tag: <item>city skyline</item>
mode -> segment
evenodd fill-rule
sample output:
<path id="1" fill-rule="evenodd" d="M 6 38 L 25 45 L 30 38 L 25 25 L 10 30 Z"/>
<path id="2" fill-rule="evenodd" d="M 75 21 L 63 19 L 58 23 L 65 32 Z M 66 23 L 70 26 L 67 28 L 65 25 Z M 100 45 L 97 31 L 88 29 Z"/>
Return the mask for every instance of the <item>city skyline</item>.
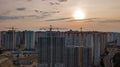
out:
<path id="1" fill-rule="evenodd" d="M 120 32 L 119 27 L 120 29 L 120 13 L 119 15 L 120 8 L 120 4 L 119 6 L 120 1 L 116 0 L 115 1 L 111 0 L 89 0 L 91 1 L 85 0 L 50 0 L 30 0 L 0 0 L 0 30 L 6 30 L 6 27 L 10 27 L 14 26 L 15 27 L 19 29 L 17 30 L 24 30 L 31 29 L 33 30 L 38 29 L 41 27 L 47 27 L 50 25 L 52 25 L 56 27 L 60 27 L 72 29 L 78 29 L 81 27 L 83 27 L 83 30 L 91 31 L 95 30 L 96 31 L 116 32 Z M 72 15 L 77 11 L 75 10 L 79 9 L 83 12 L 84 16 L 84 18 L 78 20 Z M 80 15 L 82 15 L 81 13 Z"/>
<path id="2" fill-rule="evenodd" d="M 119 53 L 120 39 L 120 33 L 110 32 L 102 32 L 86 31 L 81 32 L 77 31 L 68 31 L 64 32 L 60 31 L 35 31 L 37 32 L 31 31 L 21 31 L 15 32 L 14 30 L 12 31 L 1 31 L 0 34 L 1 38 L 0 36 L 1 43 L 0 44 L 2 51 L 7 51 L 0 56 L 4 56 L 4 54 L 7 59 L 6 60 L 13 58 L 12 59 L 12 60 L 14 59 L 10 64 L 12 67 L 15 65 L 22 65 L 28 67 L 29 67 L 28 65 L 40 67 L 82 67 L 94 67 L 91 65 L 94 65 L 98 67 L 102 65 L 101 63 L 102 61 L 104 66 L 105 64 L 105 67 L 112 66 L 115 62 L 110 62 L 111 59 L 113 60 L 114 54 L 115 56 L 118 51 Z M 12 52 L 6 56 L 7 52 Z M 3 58 L 0 60 L 4 59 L 6 58 Z M 109 62 L 105 62 L 105 61 L 109 61 Z M 110 53 L 106 52 L 109 51 Z M 0 64 L 0 65 L 4 65 L 2 64 Z M 8 57 L 11 56 L 10 58 Z M 16 55 L 17 53 L 17 57 Z M 18 58 L 16 59 L 14 58 Z M 2 62 L 4 62 L 3 60 Z M 115 51 L 117 52 L 114 52 Z M 35 59 L 32 59 L 33 58 Z M 35 63 L 37 64 L 34 64 Z"/>

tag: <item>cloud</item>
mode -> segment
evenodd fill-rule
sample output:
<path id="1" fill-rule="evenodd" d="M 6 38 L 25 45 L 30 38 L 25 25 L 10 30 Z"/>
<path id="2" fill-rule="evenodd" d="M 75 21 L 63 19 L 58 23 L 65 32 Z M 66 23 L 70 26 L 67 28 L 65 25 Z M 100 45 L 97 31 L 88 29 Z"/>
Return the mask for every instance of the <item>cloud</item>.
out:
<path id="1" fill-rule="evenodd" d="M 72 18 L 70 17 L 66 18 L 62 18 L 52 19 L 44 20 L 50 22 L 59 21 L 68 20 Z"/>
<path id="2" fill-rule="evenodd" d="M 42 19 L 47 17 L 51 15 L 28 15 L 26 16 L 0 16 L 0 20 L 11 20 L 24 19 L 30 18 L 35 19 Z"/>
<path id="3" fill-rule="evenodd" d="M 23 11 L 27 9 L 23 7 L 19 8 L 16 8 L 16 10 L 21 11 Z"/>
<path id="4" fill-rule="evenodd" d="M 60 11 L 48 11 L 50 12 L 46 11 L 42 11 L 37 9 L 33 11 L 37 12 L 35 13 L 47 14 L 49 14 L 60 13 Z"/>
<path id="5" fill-rule="evenodd" d="M 53 11 L 49 12 L 40 12 L 43 14 L 51 14 L 60 13 L 60 11 Z"/>
<path id="6" fill-rule="evenodd" d="M 47 1 L 45 0 L 40 0 L 43 1 Z"/>
<path id="7" fill-rule="evenodd" d="M 6 11 L 0 14 L 1 15 L 7 15 L 12 11 L 9 10 L 7 11 Z"/>
<path id="8" fill-rule="evenodd" d="M 33 0 L 27 0 L 29 2 Z"/>
<path id="9" fill-rule="evenodd" d="M 66 2 L 68 0 L 57 0 L 60 2 Z"/>
<path id="10" fill-rule="evenodd" d="M 0 16 L 0 20 L 10 20 L 23 19 L 29 19 L 27 18 L 36 19 L 41 19 L 49 17 L 56 13 L 59 13 L 61 11 L 54 11 L 48 12 L 37 10 L 33 10 L 37 13 L 41 13 L 38 15 L 30 15 L 16 16 L 6 16 L 1 14 Z M 26 9 L 24 8 L 17 8 L 16 10 L 22 11 Z"/>
<path id="11" fill-rule="evenodd" d="M 83 22 L 89 22 L 102 23 L 120 23 L 120 20 L 112 19 L 99 18 L 90 18 L 86 19 L 76 20 L 71 19 L 73 20 L 69 20 L 65 22 L 80 22 L 78 21 Z"/>
<path id="12" fill-rule="evenodd" d="M 100 21 L 98 22 L 109 23 L 120 23 L 120 20 L 116 19 L 118 20 L 114 19 L 102 19 L 97 21 Z"/>
<path id="13" fill-rule="evenodd" d="M 81 19 L 79 20 L 71 19 L 65 22 L 72 22 L 83 21 L 91 22 L 95 20 L 97 18 L 89 18 L 87 19 Z"/>
<path id="14" fill-rule="evenodd" d="M 0 16 L 0 20 L 7 20 L 20 19 L 24 19 L 24 16 Z"/>
<path id="15" fill-rule="evenodd" d="M 50 5 L 60 5 L 60 3 L 56 2 L 49 2 Z"/>
<path id="16" fill-rule="evenodd" d="M 33 10 L 37 13 L 41 12 L 38 10 L 37 10 Z"/>

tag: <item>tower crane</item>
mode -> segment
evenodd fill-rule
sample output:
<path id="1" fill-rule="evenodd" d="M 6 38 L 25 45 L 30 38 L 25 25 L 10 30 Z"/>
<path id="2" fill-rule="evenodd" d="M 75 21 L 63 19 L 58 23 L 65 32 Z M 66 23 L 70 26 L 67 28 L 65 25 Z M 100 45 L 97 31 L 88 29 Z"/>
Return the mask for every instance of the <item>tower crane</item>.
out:
<path id="1" fill-rule="evenodd" d="M 46 30 L 50 31 L 50 41 L 51 39 L 50 43 L 51 47 L 51 53 L 50 51 L 51 56 L 50 67 L 53 67 L 53 40 L 52 31 L 55 30 L 59 31 L 60 30 L 67 30 L 67 28 L 59 28 L 53 27 L 51 24 L 49 28 L 40 28 L 40 30 L 42 30 L 46 31 Z"/>

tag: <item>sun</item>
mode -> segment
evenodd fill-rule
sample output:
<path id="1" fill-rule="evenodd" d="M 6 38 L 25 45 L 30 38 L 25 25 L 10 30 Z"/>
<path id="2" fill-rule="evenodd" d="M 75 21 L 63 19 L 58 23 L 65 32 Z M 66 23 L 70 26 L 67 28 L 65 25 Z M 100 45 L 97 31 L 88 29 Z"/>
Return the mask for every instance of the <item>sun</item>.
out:
<path id="1" fill-rule="evenodd" d="M 78 19 L 84 19 L 85 17 L 85 13 L 80 9 L 78 9 L 74 11 L 73 15 L 74 19 L 80 20 Z"/>

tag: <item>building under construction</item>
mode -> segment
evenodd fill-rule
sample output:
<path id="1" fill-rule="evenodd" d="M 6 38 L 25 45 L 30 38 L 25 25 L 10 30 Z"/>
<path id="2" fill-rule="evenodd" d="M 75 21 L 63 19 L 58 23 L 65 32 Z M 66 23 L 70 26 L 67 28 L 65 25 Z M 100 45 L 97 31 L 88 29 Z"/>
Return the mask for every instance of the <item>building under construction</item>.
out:
<path id="1" fill-rule="evenodd" d="M 83 48 L 82 55 L 80 52 L 80 37 L 79 32 L 74 32 L 70 31 L 68 32 L 57 32 L 51 31 L 53 32 L 47 31 L 49 32 L 36 32 L 36 39 L 37 49 L 39 54 L 38 55 L 38 67 L 79 67 L 81 66 L 80 63 L 82 63 L 82 66 L 83 67 L 90 67 L 91 63 L 91 48 L 85 47 L 81 47 Z M 85 60 L 81 60 L 80 62 L 80 57 L 81 57 Z"/>
<path id="2" fill-rule="evenodd" d="M 29 54 L 36 54 L 38 59 L 38 67 L 90 67 L 94 66 L 98 67 L 100 66 L 101 56 L 104 54 L 105 50 L 107 44 L 108 46 L 108 43 L 114 44 L 118 46 L 119 46 L 120 42 L 120 33 L 108 32 L 104 32 L 86 31 L 80 31 L 82 32 L 76 31 L 58 31 L 54 31 L 50 30 L 52 29 L 51 27 L 49 31 L 35 31 L 37 32 L 31 31 L 16 31 L 12 30 L 8 31 L 1 31 L 1 39 L 0 37 L 1 48 L 3 48 L 7 50 L 11 49 L 12 50 L 17 49 L 22 51 L 20 52 L 24 52 L 21 50 L 27 49 L 25 48 L 30 49 L 28 50 L 24 50 L 29 52 Z M 33 50 L 33 52 L 29 51 L 29 50 Z M 34 52 L 34 50 L 36 51 L 38 52 Z M 19 48 L 20 47 L 22 48 Z"/>

